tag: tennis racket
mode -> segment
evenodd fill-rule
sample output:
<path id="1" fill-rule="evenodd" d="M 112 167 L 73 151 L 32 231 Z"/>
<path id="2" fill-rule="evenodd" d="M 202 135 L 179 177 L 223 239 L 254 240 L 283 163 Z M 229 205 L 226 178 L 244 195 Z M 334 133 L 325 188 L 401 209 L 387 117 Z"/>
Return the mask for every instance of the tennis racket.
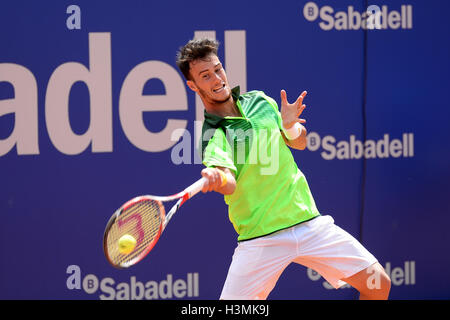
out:
<path id="1" fill-rule="evenodd" d="M 103 245 L 104 253 L 109 263 L 113 266 L 120 269 L 127 268 L 141 261 L 153 248 L 159 239 L 164 230 L 173 216 L 184 203 L 202 190 L 204 183 L 208 180 L 201 178 L 181 192 L 170 196 L 157 196 L 147 195 L 135 197 L 124 204 L 113 213 L 106 226 L 103 237 Z M 119 250 L 119 241 L 124 235 L 128 235 L 134 238 L 136 242 L 132 251 L 125 254 Z M 164 203 L 177 200 L 177 201 L 166 214 Z M 222 186 L 226 184 L 226 176 L 220 172 L 222 177 Z"/>

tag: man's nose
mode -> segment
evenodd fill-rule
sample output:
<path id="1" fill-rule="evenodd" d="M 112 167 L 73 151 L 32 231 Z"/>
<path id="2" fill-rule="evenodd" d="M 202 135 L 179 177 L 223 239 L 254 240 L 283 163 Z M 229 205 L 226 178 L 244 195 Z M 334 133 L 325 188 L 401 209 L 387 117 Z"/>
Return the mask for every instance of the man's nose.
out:
<path id="1" fill-rule="evenodd" d="M 223 82 L 223 81 L 219 74 L 215 73 L 215 83 L 218 84 Z"/>

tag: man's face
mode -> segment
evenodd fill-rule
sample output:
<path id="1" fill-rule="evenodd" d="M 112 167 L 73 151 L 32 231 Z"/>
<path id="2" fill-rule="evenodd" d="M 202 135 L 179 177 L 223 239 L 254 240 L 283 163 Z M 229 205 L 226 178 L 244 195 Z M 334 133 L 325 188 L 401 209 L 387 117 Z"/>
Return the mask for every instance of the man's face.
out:
<path id="1" fill-rule="evenodd" d="M 204 59 L 199 59 L 190 63 L 190 73 L 192 80 L 188 80 L 187 83 L 190 88 L 196 92 L 207 102 L 214 104 L 220 104 L 228 101 L 231 95 L 231 90 L 229 86 L 225 71 L 223 68 L 221 63 L 216 55 L 211 54 Z"/>

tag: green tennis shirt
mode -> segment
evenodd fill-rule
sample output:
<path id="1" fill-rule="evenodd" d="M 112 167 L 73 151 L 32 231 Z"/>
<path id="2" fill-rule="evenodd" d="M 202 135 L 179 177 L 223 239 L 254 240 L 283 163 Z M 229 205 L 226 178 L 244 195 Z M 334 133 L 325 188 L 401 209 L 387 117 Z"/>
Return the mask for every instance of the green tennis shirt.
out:
<path id="1" fill-rule="evenodd" d="M 233 98 L 241 114 L 240 118 L 228 116 L 223 118 L 205 112 L 205 119 L 203 123 L 201 147 L 203 164 L 208 167 L 226 167 L 235 173 L 237 185 L 234 194 L 224 196 L 229 208 L 229 218 L 238 234 L 238 241 L 246 240 L 266 235 L 312 219 L 320 214 L 316 206 L 305 176 L 298 168 L 290 150 L 285 143 L 281 134 L 281 116 L 276 102 L 261 91 L 251 91 L 241 95 L 237 86 L 232 91 Z"/>

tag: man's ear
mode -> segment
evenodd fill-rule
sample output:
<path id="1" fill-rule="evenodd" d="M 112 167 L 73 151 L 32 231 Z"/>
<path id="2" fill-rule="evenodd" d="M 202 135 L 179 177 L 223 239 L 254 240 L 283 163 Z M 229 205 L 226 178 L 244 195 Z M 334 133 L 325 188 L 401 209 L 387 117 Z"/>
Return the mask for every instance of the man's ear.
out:
<path id="1" fill-rule="evenodd" d="M 187 80 L 186 83 L 187 85 L 192 91 L 197 92 L 198 92 L 198 89 L 195 83 L 196 82 L 194 82 L 191 80 Z"/>

